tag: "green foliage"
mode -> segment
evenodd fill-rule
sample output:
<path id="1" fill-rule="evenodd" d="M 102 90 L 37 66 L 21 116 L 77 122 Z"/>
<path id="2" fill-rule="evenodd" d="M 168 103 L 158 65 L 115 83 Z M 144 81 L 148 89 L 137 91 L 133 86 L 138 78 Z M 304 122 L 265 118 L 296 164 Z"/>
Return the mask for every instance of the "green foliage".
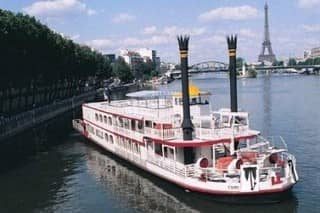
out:
<path id="1" fill-rule="evenodd" d="M 251 68 L 248 69 L 249 74 L 252 78 L 256 78 L 257 74 L 257 71 L 255 69 Z"/>
<path id="2" fill-rule="evenodd" d="M 274 61 L 272 65 L 275 66 L 284 66 L 284 62 L 282 61 Z"/>
<path id="3" fill-rule="evenodd" d="M 242 64 L 246 61 L 242 58 L 240 57 L 237 57 L 236 60 L 236 67 L 238 68 L 240 68 L 244 65 Z"/>
<path id="4" fill-rule="evenodd" d="M 318 58 L 309 58 L 303 62 L 299 62 L 299 65 L 320 65 L 320 57 L 316 57 Z"/>
<path id="5" fill-rule="evenodd" d="M 290 58 L 288 62 L 289 67 L 290 66 L 294 66 L 298 64 L 297 63 L 295 59 L 294 58 Z"/>
<path id="6" fill-rule="evenodd" d="M 158 74 L 156 73 L 158 72 L 153 71 L 155 70 L 155 66 L 153 62 L 150 59 L 145 62 L 139 64 L 138 73 L 139 71 L 140 75 L 138 78 L 140 78 L 142 76 L 143 79 L 150 79 Z"/>
<path id="7" fill-rule="evenodd" d="M 88 47 L 74 43 L 73 41 L 54 32 L 34 18 L 20 13 L 16 14 L 8 11 L 0 10 L 0 43 L 1 49 L 0 62 L 1 72 L 0 85 L 5 88 L 10 85 L 18 87 L 32 83 L 37 83 L 48 84 L 65 79 L 85 79 L 89 76 L 100 75 L 107 77 L 110 76 L 110 67 L 106 60 L 101 53 L 92 50 Z"/>
<path id="8" fill-rule="evenodd" d="M 79 94 L 85 90 L 85 81 L 90 77 L 96 76 L 106 78 L 111 76 L 111 68 L 109 63 L 101 53 L 93 50 L 87 46 L 76 44 L 71 40 L 56 33 L 41 23 L 33 17 L 19 13 L 16 14 L 12 12 L 0 9 L 0 45 L 1 49 L 0 54 L 0 114 L 3 113 L 10 115 L 31 109 L 35 106 L 39 106 L 52 103 L 54 101 L 70 97 Z"/>
<path id="9" fill-rule="evenodd" d="M 113 74 L 117 77 L 123 82 L 126 83 L 132 80 L 134 77 L 131 71 L 129 66 L 128 65 L 124 60 L 122 57 L 118 57 L 118 58 L 113 65 L 112 70 L 113 70 Z"/>

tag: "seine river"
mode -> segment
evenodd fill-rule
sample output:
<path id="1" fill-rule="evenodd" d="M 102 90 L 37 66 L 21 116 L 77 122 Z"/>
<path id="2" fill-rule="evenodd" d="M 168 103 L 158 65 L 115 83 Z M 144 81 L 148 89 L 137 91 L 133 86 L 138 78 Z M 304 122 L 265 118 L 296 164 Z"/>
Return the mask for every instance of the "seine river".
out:
<path id="1" fill-rule="evenodd" d="M 239 108 L 250 112 L 251 126 L 259 130 L 265 135 L 274 136 L 281 135 L 286 141 L 290 151 L 296 156 L 300 181 L 293 189 L 292 198 L 281 203 L 269 205 L 235 205 L 218 203 L 200 198 L 177 187 L 134 168 L 84 139 L 70 128 L 71 118 L 78 116 L 74 113 L 62 123 L 46 129 L 35 129 L 19 138 L 16 145 L 5 151 L 6 146 L 1 145 L 2 153 L 0 157 L 2 166 L 0 176 L 0 212 L 93 212 L 163 212 L 167 213 L 180 212 L 227 212 L 248 213 L 253 212 L 278 213 L 295 212 L 320 213 L 320 76 L 278 75 L 271 76 L 260 76 L 256 79 L 246 79 L 238 80 L 238 98 Z M 224 75 L 200 74 L 192 77 L 192 82 L 202 89 L 212 92 L 212 108 L 229 107 L 229 81 Z M 180 80 L 159 88 L 163 90 L 172 91 L 180 89 Z M 26 149 L 30 143 L 38 148 Z"/>

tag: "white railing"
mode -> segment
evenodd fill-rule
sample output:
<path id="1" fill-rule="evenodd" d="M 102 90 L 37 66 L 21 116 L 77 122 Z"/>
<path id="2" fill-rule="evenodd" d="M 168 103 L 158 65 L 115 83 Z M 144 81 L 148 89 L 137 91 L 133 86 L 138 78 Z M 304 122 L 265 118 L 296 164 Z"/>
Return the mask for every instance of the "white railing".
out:
<path id="1" fill-rule="evenodd" d="M 165 158 L 161 156 L 157 156 L 156 154 L 148 154 L 147 159 L 148 162 L 158 166 L 161 168 L 171 172 L 177 175 L 184 177 L 186 177 L 186 166 L 180 163 L 170 159 Z"/>
<path id="2" fill-rule="evenodd" d="M 142 141 L 143 139 L 144 134 L 143 134 L 139 132 L 128 129 L 122 127 L 116 126 L 112 126 L 111 130 L 112 129 L 115 132 L 120 134 L 126 137 L 131 138 L 137 141 Z"/>
<path id="3" fill-rule="evenodd" d="M 217 139 L 226 138 L 235 137 L 248 134 L 248 126 L 238 125 L 236 126 L 233 127 L 235 128 L 230 127 L 218 128 L 212 128 L 214 129 L 208 128 L 195 128 L 196 137 L 202 139 Z"/>
<path id="4" fill-rule="evenodd" d="M 169 129 L 157 129 L 145 127 L 144 130 L 145 135 L 149 136 L 153 138 L 160 139 L 171 139 L 175 137 L 176 137 L 175 132 L 175 130 L 173 128 Z"/>
<path id="5" fill-rule="evenodd" d="M 185 165 L 181 163 L 159 156 L 151 154 L 149 154 L 147 160 L 148 162 L 158 166 L 161 168 L 173 173 L 182 177 L 187 177 L 205 180 L 206 181 L 219 181 L 223 180 L 226 181 L 231 178 L 235 181 L 240 182 L 240 178 L 241 170 L 239 169 L 225 169 L 205 168 L 201 168 L 194 164 Z M 271 177 L 276 174 L 282 177 L 286 176 L 285 172 L 285 168 L 275 165 L 274 166 L 268 167 L 259 168 L 259 177 L 260 182 L 270 181 Z"/>

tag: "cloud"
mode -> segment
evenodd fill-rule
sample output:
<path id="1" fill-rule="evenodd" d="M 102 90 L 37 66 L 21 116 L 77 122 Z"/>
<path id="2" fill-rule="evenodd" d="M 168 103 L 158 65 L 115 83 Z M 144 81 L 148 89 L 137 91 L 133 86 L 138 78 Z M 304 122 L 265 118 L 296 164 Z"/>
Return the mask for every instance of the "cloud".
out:
<path id="1" fill-rule="evenodd" d="M 115 42 L 111 39 L 96 39 L 86 42 L 86 44 L 95 48 L 100 49 L 104 49 L 116 46 Z"/>
<path id="2" fill-rule="evenodd" d="M 135 20 L 136 17 L 127 13 L 121 13 L 116 15 L 115 15 L 112 20 L 112 22 L 117 23 L 121 23 L 130 22 L 134 20 Z"/>
<path id="3" fill-rule="evenodd" d="M 92 9 L 88 8 L 88 6 L 84 3 L 79 0 L 47 0 L 45 1 L 38 1 L 22 9 L 25 12 L 33 16 L 34 16 L 57 17 L 62 15 L 77 14 L 85 14 L 89 16 L 92 15 L 96 14 L 96 11 Z"/>
<path id="4" fill-rule="evenodd" d="M 320 32 L 320 25 L 303 25 L 301 26 L 304 31 L 307 32 Z"/>
<path id="5" fill-rule="evenodd" d="M 155 26 L 148 26 L 150 27 L 145 27 L 142 33 L 145 34 L 152 34 L 156 33 L 157 29 L 157 27 Z"/>
<path id="6" fill-rule="evenodd" d="M 298 0 L 298 5 L 302 8 L 312 8 L 318 6 L 320 6 L 320 0 Z"/>
<path id="7" fill-rule="evenodd" d="M 194 36 L 198 36 L 202 35 L 206 32 L 206 28 L 202 27 L 196 28 L 182 28 L 175 26 L 171 26 L 165 27 L 161 30 L 154 26 L 145 27 L 142 32 L 143 36 L 132 37 L 112 38 L 104 38 L 91 40 L 86 42 L 86 44 L 95 48 L 102 50 L 111 48 L 116 47 L 128 48 L 135 47 L 150 47 L 163 45 L 176 42 L 176 36 L 179 34 L 188 34 Z"/>
<path id="8" fill-rule="evenodd" d="M 74 34 L 76 35 L 73 35 L 69 38 L 72 40 L 76 40 L 80 38 L 80 35 L 78 34 Z"/>
<path id="9" fill-rule="evenodd" d="M 168 26 L 163 29 L 162 33 L 169 36 L 177 36 L 179 34 L 187 34 L 195 36 L 197 35 L 201 35 L 206 32 L 206 28 L 203 27 L 199 28 L 180 28 L 176 26 Z"/>
<path id="10" fill-rule="evenodd" d="M 251 38 L 255 38 L 257 37 L 257 33 L 250 29 L 240 29 L 239 31 L 239 35 L 244 37 Z"/>
<path id="11" fill-rule="evenodd" d="M 253 7 L 248 5 L 243 5 L 245 6 L 233 7 L 222 7 L 214 9 L 211 10 L 206 12 L 199 15 L 198 19 L 205 22 L 209 21 L 222 20 L 243 20 L 252 19 L 258 17 L 258 11 L 257 9 Z"/>

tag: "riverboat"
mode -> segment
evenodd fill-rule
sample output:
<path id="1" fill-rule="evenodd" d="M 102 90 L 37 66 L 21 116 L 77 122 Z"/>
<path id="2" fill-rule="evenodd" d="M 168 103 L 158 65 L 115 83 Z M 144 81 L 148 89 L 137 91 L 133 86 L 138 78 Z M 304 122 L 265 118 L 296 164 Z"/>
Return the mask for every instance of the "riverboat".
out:
<path id="1" fill-rule="evenodd" d="M 82 119 L 73 120 L 73 127 L 86 137 L 108 151 L 144 170 L 183 188 L 188 192 L 196 192 L 211 197 L 216 200 L 231 202 L 244 202 L 248 203 L 257 202 L 278 202 L 290 195 L 291 188 L 299 179 L 296 168 L 296 158 L 288 152 L 287 145 L 281 137 L 268 139 L 262 137 L 259 131 L 250 128 L 248 112 L 240 112 L 225 108 L 213 111 L 210 93 L 202 90 L 191 82 L 186 84 L 187 74 L 182 81 L 182 92 L 142 91 L 127 94 L 128 99 L 88 103 L 82 105 Z M 189 66 L 181 66 L 185 68 Z"/>

